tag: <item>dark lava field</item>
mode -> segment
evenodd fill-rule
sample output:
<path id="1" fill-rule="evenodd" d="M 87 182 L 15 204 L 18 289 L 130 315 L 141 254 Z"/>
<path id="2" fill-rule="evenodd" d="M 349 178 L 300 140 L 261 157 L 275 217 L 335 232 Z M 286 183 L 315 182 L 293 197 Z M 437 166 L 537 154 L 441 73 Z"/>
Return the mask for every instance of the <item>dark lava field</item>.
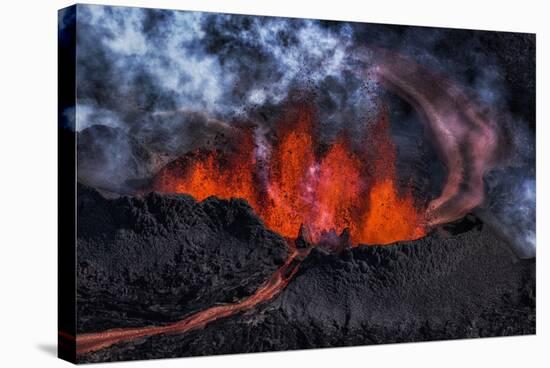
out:
<path id="1" fill-rule="evenodd" d="M 372 344 L 531 334 L 535 333 L 535 259 L 520 260 L 509 247 L 478 219 L 469 214 L 464 220 L 435 230 L 422 239 L 383 246 L 368 245 L 331 251 L 324 247 L 314 247 L 286 288 L 274 298 L 251 309 L 183 334 L 163 334 L 119 343 L 104 349 L 78 356 L 78 362 L 94 362 L 240 353 Z M 138 327 L 170 324 L 209 307 L 240 301 L 253 294 L 284 262 L 290 251 L 284 238 L 267 229 L 244 200 L 222 200 L 211 197 L 199 203 L 188 195 L 162 195 L 153 193 L 142 196 L 109 198 L 79 183 L 78 189 L 77 302 L 77 334 L 98 332 L 115 328 Z"/>

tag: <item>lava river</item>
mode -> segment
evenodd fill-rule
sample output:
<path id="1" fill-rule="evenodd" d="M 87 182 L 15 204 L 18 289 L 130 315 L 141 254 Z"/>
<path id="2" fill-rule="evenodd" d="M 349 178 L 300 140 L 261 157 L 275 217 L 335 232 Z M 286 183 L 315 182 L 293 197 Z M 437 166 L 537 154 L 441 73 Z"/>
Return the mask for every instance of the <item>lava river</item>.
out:
<path id="1" fill-rule="evenodd" d="M 162 326 L 154 326 L 131 328 L 113 329 L 97 333 L 79 334 L 76 338 L 76 348 L 77 354 L 83 354 L 102 349 L 117 343 L 160 334 L 175 333 L 183 333 L 203 327 L 209 323 L 221 318 L 225 318 L 236 314 L 242 311 L 252 308 L 261 303 L 271 299 L 284 289 L 297 271 L 302 259 L 307 255 L 310 249 L 293 249 L 286 261 L 272 276 L 269 280 L 262 285 L 253 295 L 237 303 L 211 307 L 193 314 L 182 320 L 174 323 Z"/>

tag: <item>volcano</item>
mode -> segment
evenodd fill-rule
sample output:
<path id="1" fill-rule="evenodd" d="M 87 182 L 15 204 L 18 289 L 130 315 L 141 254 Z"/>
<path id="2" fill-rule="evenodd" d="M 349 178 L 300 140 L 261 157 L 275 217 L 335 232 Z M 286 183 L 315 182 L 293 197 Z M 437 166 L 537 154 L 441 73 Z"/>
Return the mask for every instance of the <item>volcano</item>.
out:
<path id="1" fill-rule="evenodd" d="M 532 333 L 535 327 L 535 261 L 517 259 L 511 248 L 473 213 L 446 224 L 435 224 L 430 217 L 430 206 L 445 194 L 445 189 L 423 190 L 414 185 L 424 173 L 414 167 L 399 171 L 399 138 L 392 135 L 389 105 L 383 105 L 374 120 L 366 121 L 355 135 L 344 129 L 328 140 L 321 135 L 315 107 L 301 100 L 288 105 L 280 115 L 271 134 L 259 136 L 257 127 L 240 125 L 217 147 L 199 147 L 171 160 L 131 195 L 122 195 L 78 184 L 78 316 L 78 335 L 60 334 L 67 345 L 74 343 L 78 362 L 88 362 L 334 346 Z M 142 148 L 134 149 L 150 159 L 152 155 Z M 103 135 L 113 136 L 107 127 L 100 128 Z"/>
<path id="2" fill-rule="evenodd" d="M 80 224 L 78 263 L 79 291 L 77 349 L 79 362 L 94 362 L 311 348 L 322 346 L 339 346 L 526 334 L 535 331 L 535 260 L 518 260 L 509 247 L 478 219 L 472 216 L 429 233 L 420 239 L 402 241 L 389 245 L 353 246 L 340 237 L 341 247 L 311 244 L 301 237 L 293 244 L 267 227 L 244 200 L 224 200 L 211 196 L 200 202 L 188 195 L 149 194 L 142 198 L 106 198 L 93 189 L 79 185 L 79 207 L 83 214 Z"/>
<path id="3" fill-rule="evenodd" d="M 274 341 L 270 351 L 292 340 L 294 349 L 315 347 L 315 329 L 339 326 L 331 335 L 330 346 L 354 345 L 358 341 L 374 343 L 387 342 L 387 327 L 368 327 L 368 338 L 355 336 L 364 324 L 377 326 L 376 314 L 398 325 L 389 341 L 413 341 L 474 336 L 496 336 L 500 327 L 485 314 L 496 305 L 502 322 L 523 317 L 530 323 L 508 331 L 513 334 L 529 333 L 534 326 L 534 263 L 528 260 L 516 263 L 514 253 L 473 214 L 445 226 L 429 226 L 426 217 L 428 198 L 415 198 L 410 180 L 397 178 L 397 148 L 391 134 L 387 107 L 375 121 L 365 123 L 364 136 L 354 140 L 344 131 L 327 144 L 321 142 L 313 109 L 305 104 L 287 109 L 270 141 L 260 148 L 252 128 L 239 129 L 226 149 L 192 151 L 164 166 L 150 182 L 150 193 L 141 198 L 124 197 L 109 199 L 83 184 L 79 188 L 79 211 L 95 215 L 80 218 L 80 312 L 82 316 L 75 351 L 84 362 L 152 357 L 131 352 L 146 339 L 159 356 L 178 356 L 243 351 L 234 344 L 224 344 L 222 350 L 202 350 L 168 351 L 158 344 L 177 346 L 199 332 L 211 344 L 220 326 L 226 326 L 238 336 L 249 323 Z M 102 279 L 117 280 L 113 293 L 98 295 L 98 274 Z M 306 322 L 281 323 L 281 319 L 296 320 L 297 308 L 307 315 Z M 476 286 L 450 284 L 448 278 L 462 281 L 467 273 Z M 118 308 L 104 315 L 103 304 L 116 300 Z M 247 351 L 263 351 L 262 341 L 242 342 L 254 347 Z M 297 324 L 305 337 L 287 340 L 283 336 L 296 334 Z M 357 308 L 340 311 L 339 300 Z M 359 291 L 366 287 L 376 294 L 368 297 Z M 240 341 L 236 336 L 221 334 L 219 338 Z M 118 250 L 131 245 L 125 253 L 134 255 L 129 259 Z M 491 292 L 496 282 L 505 292 Z M 465 323 L 476 326 L 475 333 L 463 327 Z M 338 291 L 330 292 L 329 283 L 335 283 Z M 95 249 L 105 249 L 99 259 Z M 371 298 L 385 306 L 383 311 Z M 316 283 L 328 283 L 317 290 Z M 100 223 L 110 223 L 109 231 Z M 507 300 L 511 291 L 515 302 Z M 512 309 L 508 303 L 524 307 Z M 488 269 L 490 277 L 479 272 Z M 316 308 L 306 306 L 314 300 Z M 128 320 L 127 312 L 136 317 Z"/>
<path id="4" fill-rule="evenodd" d="M 237 197 L 245 199 L 262 219 L 267 227 L 287 238 L 297 238 L 300 227 L 305 226 L 313 242 L 320 242 L 326 233 L 349 231 L 353 244 L 387 244 L 402 240 L 418 239 L 426 234 L 424 222 L 422 204 L 416 203 L 409 188 L 399 189 L 396 178 L 396 149 L 390 137 L 389 120 L 386 113 L 368 126 L 360 148 L 352 151 L 350 139 L 344 131 L 321 154 L 315 130 L 315 118 L 311 108 L 307 106 L 301 106 L 286 114 L 278 125 L 275 144 L 266 148 L 270 152 L 269 157 L 258 157 L 252 133 L 245 131 L 240 136 L 234 152 L 196 152 L 175 161 L 163 168 L 155 179 L 155 189 L 163 193 L 187 193 L 199 201 L 212 196 L 226 199 Z"/>
<path id="5" fill-rule="evenodd" d="M 535 334 L 536 330 L 534 35 L 476 31 L 81 5 L 60 12 L 59 129 L 59 356 L 72 362 L 83 363 L 500 336 Z"/>

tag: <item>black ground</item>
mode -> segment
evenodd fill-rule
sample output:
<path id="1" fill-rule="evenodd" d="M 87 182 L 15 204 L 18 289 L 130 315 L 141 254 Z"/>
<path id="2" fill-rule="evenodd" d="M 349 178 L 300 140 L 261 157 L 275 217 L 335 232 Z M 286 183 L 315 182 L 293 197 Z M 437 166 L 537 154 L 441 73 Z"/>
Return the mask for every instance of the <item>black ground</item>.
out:
<path id="1" fill-rule="evenodd" d="M 251 294 L 283 263 L 287 255 L 286 243 L 278 235 L 266 230 L 247 204 L 242 200 L 221 201 L 213 197 L 199 203 L 187 195 L 165 196 L 151 194 L 141 198 L 121 197 L 117 199 L 107 199 L 92 189 L 79 184 L 78 191 L 78 316 L 77 321 L 78 333 L 94 332 L 116 327 L 142 326 L 176 321 L 188 314 L 219 303 L 233 302 Z"/>
<path id="2" fill-rule="evenodd" d="M 343 346 L 354 345 L 527 334 L 535 334 L 535 259 L 519 260 L 499 238 L 475 219 L 470 218 L 453 227 L 436 231 L 422 239 L 389 246 L 366 246 L 345 250 L 336 255 L 317 248 L 312 251 L 286 289 L 273 300 L 245 313 L 212 323 L 203 329 L 179 335 L 155 336 L 121 344 L 79 357 L 79 362 L 92 362 Z M 220 303 L 232 302 L 250 295 L 285 259 L 287 252 L 282 239 L 265 228 L 243 200 L 224 201 L 212 198 L 200 203 L 187 196 L 165 196 L 150 194 L 141 199 L 131 198 L 106 199 L 94 190 L 80 185 L 79 189 L 78 256 L 78 332 L 84 333 L 119 327 L 157 325 L 181 319 L 192 312 Z"/>

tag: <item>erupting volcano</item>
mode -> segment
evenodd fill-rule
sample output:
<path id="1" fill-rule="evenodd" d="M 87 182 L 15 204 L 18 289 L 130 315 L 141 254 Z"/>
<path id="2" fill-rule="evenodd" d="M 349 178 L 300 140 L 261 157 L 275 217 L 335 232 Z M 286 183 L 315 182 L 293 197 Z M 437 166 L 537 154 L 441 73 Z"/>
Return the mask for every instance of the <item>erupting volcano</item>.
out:
<path id="1" fill-rule="evenodd" d="M 258 352 L 525 334 L 536 333 L 536 276 L 535 35 L 290 18 L 80 5 L 60 11 L 59 28 L 59 329 L 59 356 L 78 363 Z"/>
<path id="2" fill-rule="evenodd" d="M 417 208 L 409 188 L 399 192 L 396 175 L 396 148 L 391 139 L 386 109 L 378 120 L 368 125 L 360 148 L 354 149 L 351 140 L 344 132 L 328 147 L 323 147 L 316 133 L 316 121 L 312 108 L 302 106 L 288 112 L 280 123 L 272 147 L 257 147 L 251 130 L 240 131 L 232 151 L 197 151 L 173 162 L 160 171 L 153 187 L 161 193 L 186 193 L 201 201 L 214 196 L 222 199 L 241 198 L 247 201 L 268 227 L 289 240 L 290 253 L 282 266 L 251 296 L 235 303 L 216 306 L 204 309 L 172 324 L 157 326 L 117 329 L 80 335 L 76 337 L 77 354 L 84 354 L 105 348 L 117 343 L 149 336 L 171 333 L 184 333 L 203 327 L 212 322 L 248 310 L 275 297 L 286 287 L 304 259 L 314 247 L 308 245 L 303 249 L 291 249 L 295 239 L 304 237 L 303 228 L 307 234 L 306 242 L 318 243 L 348 231 L 352 244 L 387 244 L 402 240 L 415 240 L 425 235 L 422 212 Z M 259 155 L 260 149 L 269 150 L 269 155 Z"/>
<path id="3" fill-rule="evenodd" d="M 318 138 L 316 117 L 311 107 L 301 106 L 286 113 L 279 124 L 267 158 L 259 155 L 252 130 L 243 130 L 239 135 L 232 151 L 196 151 L 167 165 L 156 177 L 154 188 L 161 193 L 187 193 L 199 201 L 214 196 L 225 199 L 242 198 L 248 202 L 269 228 L 290 239 L 296 238 L 302 225 L 307 229 L 312 241 L 320 242 L 326 234 L 339 234 L 348 229 L 353 245 L 366 244 L 387 244 L 402 240 L 412 240 L 425 236 L 423 210 L 413 197 L 410 188 L 399 188 L 396 171 L 396 148 L 391 138 L 389 118 L 385 109 L 377 121 L 368 123 L 361 143 L 356 149 L 344 131 L 328 147 L 324 147 Z"/>

